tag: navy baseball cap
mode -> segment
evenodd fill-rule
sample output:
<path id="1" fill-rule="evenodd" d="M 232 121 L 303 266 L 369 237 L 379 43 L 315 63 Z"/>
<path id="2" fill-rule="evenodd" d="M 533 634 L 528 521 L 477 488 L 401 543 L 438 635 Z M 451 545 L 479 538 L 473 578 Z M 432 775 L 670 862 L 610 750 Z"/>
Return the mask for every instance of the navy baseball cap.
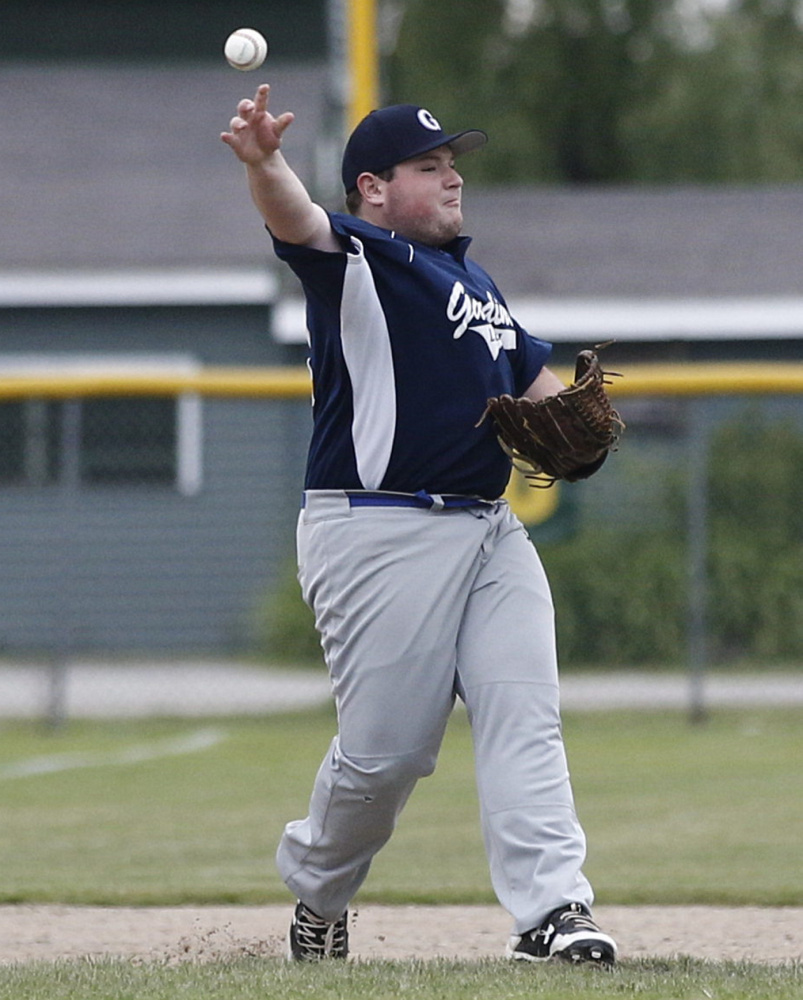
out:
<path id="1" fill-rule="evenodd" d="M 372 111 L 356 126 L 345 147 L 342 163 L 342 179 L 347 194 L 355 189 L 359 175 L 364 172 L 377 174 L 402 162 L 444 145 L 449 145 L 455 156 L 483 147 L 487 141 L 487 133 L 474 129 L 451 134 L 445 133 L 437 120 L 428 110 L 415 105 L 403 104 Z"/>

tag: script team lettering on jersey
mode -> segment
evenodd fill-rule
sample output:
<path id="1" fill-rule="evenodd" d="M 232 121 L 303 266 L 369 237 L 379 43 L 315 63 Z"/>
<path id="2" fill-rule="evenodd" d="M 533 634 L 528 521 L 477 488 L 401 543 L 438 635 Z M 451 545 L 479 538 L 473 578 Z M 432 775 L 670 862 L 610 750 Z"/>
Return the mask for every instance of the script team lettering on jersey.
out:
<path id="1" fill-rule="evenodd" d="M 489 289 L 485 302 L 471 295 L 459 280 L 454 282 L 447 306 L 447 319 L 457 323 L 453 335 L 455 339 L 461 338 L 468 329 L 477 333 L 484 339 L 493 358 L 496 359 L 502 349 L 514 349 L 516 345 L 516 332 L 509 311 L 492 294 Z"/>

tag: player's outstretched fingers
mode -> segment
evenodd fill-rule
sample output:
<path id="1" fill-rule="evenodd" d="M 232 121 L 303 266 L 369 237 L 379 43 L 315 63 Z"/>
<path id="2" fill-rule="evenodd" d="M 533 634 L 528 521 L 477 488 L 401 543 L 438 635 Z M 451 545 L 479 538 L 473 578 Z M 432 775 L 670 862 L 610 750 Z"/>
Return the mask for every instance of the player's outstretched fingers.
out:
<path id="1" fill-rule="evenodd" d="M 222 132 L 220 136 L 221 140 L 232 148 L 237 151 L 239 138 L 242 133 L 249 128 L 249 123 L 242 118 L 236 116 L 231 119 L 228 132 Z"/>
<path id="2" fill-rule="evenodd" d="M 257 89 L 254 99 L 254 105 L 258 111 L 263 111 L 267 110 L 269 98 L 270 86 L 269 84 L 261 84 Z"/>
<path id="3" fill-rule="evenodd" d="M 237 106 L 237 115 L 241 118 L 247 120 L 257 111 L 254 101 L 248 98 L 245 98 L 240 101 Z"/>
<path id="4" fill-rule="evenodd" d="M 278 117 L 275 121 L 275 134 L 280 138 L 289 125 L 294 121 L 294 114 L 291 112 L 285 112 Z"/>

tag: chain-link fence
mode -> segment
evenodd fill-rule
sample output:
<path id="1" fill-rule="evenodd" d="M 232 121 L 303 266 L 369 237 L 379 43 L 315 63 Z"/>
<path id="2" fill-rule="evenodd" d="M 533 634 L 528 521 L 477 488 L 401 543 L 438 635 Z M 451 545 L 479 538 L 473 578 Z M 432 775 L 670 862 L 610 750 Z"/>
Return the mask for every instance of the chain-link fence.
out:
<path id="1" fill-rule="evenodd" d="M 0 714 L 61 717 L 91 702 L 91 714 L 138 712 L 170 713 L 264 710 L 297 696 L 299 686 L 278 674 L 274 688 L 259 663 L 277 658 L 265 628 L 279 588 L 287 587 L 310 419 L 308 375 L 299 369 L 238 371 L 208 370 L 189 375 L 5 379 L 0 386 L 0 508 L 4 525 L 0 555 Z M 797 498 L 803 470 L 803 367 L 762 365 L 630 368 L 612 389 L 627 426 L 619 451 L 590 482 L 543 492 L 514 484 L 509 496 L 542 552 L 555 591 L 561 658 L 566 666 L 624 668 L 673 665 L 701 678 L 708 664 L 795 665 L 803 660 L 803 548 L 803 508 Z M 320 671 L 308 675 L 302 698 L 325 696 L 326 680 Z"/>
<path id="2" fill-rule="evenodd" d="M 5 528 L 0 546 L 0 653 L 8 665 L 26 661 L 49 664 L 54 681 L 46 700 L 51 712 L 67 679 L 62 676 L 66 663 L 89 659 L 101 662 L 230 659 L 249 656 L 260 650 L 265 610 L 280 567 L 292 558 L 294 524 L 302 485 L 304 448 L 310 427 L 307 376 L 280 371 L 255 373 L 207 372 L 195 378 L 140 376 L 45 379 L 6 379 L 0 399 L 0 507 Z"/>

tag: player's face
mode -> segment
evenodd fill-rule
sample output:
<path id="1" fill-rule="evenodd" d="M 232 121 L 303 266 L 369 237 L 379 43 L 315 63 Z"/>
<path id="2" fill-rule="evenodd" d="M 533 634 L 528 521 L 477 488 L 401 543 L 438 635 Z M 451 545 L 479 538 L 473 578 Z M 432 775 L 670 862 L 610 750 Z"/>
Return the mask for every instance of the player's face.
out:
<path id="1" fill-rule="evenodd" d="M 384 226 L 406 237 L 428 245 L 438 246 L 446 244 L 460 233 L 462 222 L 461 199 L 463 180 L 454 167 L 454 159 L 449 147 L 441 147 L 432 151 L 396 165 L 392 181 L 386 182 L 383 210 Z"/>

